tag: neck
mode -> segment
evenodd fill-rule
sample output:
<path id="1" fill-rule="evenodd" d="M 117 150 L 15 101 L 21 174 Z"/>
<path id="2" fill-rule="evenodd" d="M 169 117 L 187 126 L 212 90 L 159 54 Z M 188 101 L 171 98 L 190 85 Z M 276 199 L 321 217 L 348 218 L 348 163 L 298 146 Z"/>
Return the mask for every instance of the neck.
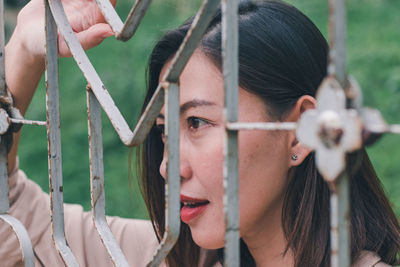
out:
<path id="1" fill-rule="evenodd" d="M 270 219 L 265 222 L 259 222 L 258 225 L 265 227 L 260 227 L 248 235 L 242 237 L 256 263 L 256 267 L 285 267 L 294 266 L 294 260 L 293 255 L 290 249 L 285 253 L 287 242 L 283 232 L 281 218 L 281 209 L 277 209 L 279 214 L 271 214 L 265 218 Z"/>

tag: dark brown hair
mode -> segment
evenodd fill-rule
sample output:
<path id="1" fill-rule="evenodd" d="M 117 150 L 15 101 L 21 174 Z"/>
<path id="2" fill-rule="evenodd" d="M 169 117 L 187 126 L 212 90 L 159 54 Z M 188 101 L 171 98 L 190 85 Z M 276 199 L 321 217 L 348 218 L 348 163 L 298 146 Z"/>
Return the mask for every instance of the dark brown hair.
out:
<path id="1" fill-rule="evenodd" d="M 314 96 L 319 85 L 326 74 L 328 47 L 324 37 L 310 20 L 294 7 L 279 1 L 241 1 L 239 5 L 239 83 L 241 87 L 263 99 L 267 105 L 269 113 L 277 119 L 283 118 L 301 96 L 306 95 Z M 296 170 L 288 185 L 282 215 L 282 223 L 287 243 L 287 249 L 293 251 L 295 266 L 329 266 L 330 248 L 329 189 L 317 171 L 312 152 Z M 351 254 L 354 262 L 362 250 L 374 251 L 388 264 L 400 264 L 397 258 L 400 248 L 400 226 L 364 149 L 348 156 L 348 170 L 351 174 L 350 186 L 351 200 Z M 160 132 L 154 126 L 139 151 L 138 166 L 140 171 L 141 187 L 153 226 L 160 240 L 164 232 L 165 208 L 164 181 L 159 172 L 164 150 Z M 148 69 L 148 90 L 144 105 L 147 105 L 159 82 L 159 74 L 166 61 L 174 55 L 187 32 L 193 19 L 190 19 L 178 28 L 167 32 L 155 46 L 150 59 Z M 190 230 L 186 224 L 182 224 L 181 234 L 177 243 L 167 258 L 169 266 L 196 266 L 199 258 L 199 248 L 192 240 Z M 221 69 L 221 9 L 215 15 L 208 28 L 199 47 L 216 66 Z M 254 261 L 242 240 L 241 258 L 243 266 L 255 266 Z"/>

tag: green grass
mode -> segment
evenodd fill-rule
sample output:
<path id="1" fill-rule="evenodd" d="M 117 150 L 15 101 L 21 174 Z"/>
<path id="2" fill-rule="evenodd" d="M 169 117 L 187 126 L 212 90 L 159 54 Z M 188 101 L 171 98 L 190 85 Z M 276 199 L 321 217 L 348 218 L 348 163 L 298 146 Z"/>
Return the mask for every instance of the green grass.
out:
<path id="1" fill-rule="evenodd" d="M 400 30 L 400 0 L 350 0 L 348 4 L 348 70 L 359 82 L 363 90 L 365 105 L 378 108 L 389 123 L 400 122 Z M 111 37 L 100 46 L 87 53 L 118 107 L 130 125 L 135 125 L 140 110 L 145 88 L 145 67 L 152 47 L 165 29 L 173 28 L 185 20 L 198 6 L 199 0 L 187 7 L 188 1 L 167 1 L 158 0 L 153 2 L 138 31 L 130 41 L 122 43 Z M 90 209 L 90 199 L 88 149 L 85 80 L 72 59 L 60 59 L 60 76 L 64 189 L 65 202 L 81 203 L 86 210 Z M 103 132 L 107 214 L 127 217 L 146 218 L 146 213 L 141 196 L 138 191 L 136 177 L 129 180 L 128 169 L 128 161 L 129 149 L 123 146 L 107 118 L 103 116 Z M 397 214 L 400 215 L 400 181 L 399 177 L 400 167 L 400 136 L 385 136 L 375 145 L 367 150 L 390 198 L 395 205 Z M 48 192 L 46 131 L 43 127 L 25 126 L 20 148 L 20 164 L 30 178 L 39 183 L 44 190 Z M 325 0 L 291 0 L 289 1 L 300 9 L 313 20 L 327 37 L 328 6 Z M 45 119 L 45 91 L 42 82 L 27 115 L 29 119 Z M 125 18 L 132 3 L 120 1 L 117 7 L 121 17 Z"/>

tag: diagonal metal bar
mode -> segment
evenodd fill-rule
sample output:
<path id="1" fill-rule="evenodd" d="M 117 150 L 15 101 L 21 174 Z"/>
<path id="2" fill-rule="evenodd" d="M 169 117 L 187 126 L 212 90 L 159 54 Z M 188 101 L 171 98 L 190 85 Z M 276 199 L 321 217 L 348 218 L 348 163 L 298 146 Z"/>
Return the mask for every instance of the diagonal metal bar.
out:
<path id="1" fill-rule="evenodd" d="M 151 1 L 152 0 L 137 0 L 135 4 L 128 15 L 128 16 L 125 22 L 121 31 L 116 36 L 116 38 L 122 41 L 126 41 L 128 40 L 133 36 L 137 29 L 147 10 L 150 5 Z"/>
<path id="2" fill-rule="evenodd" d="M 159 266 L 177 241 L 180 230 L 180 150 L 179 135 L 180 127 L 179 86 L 175 82 L 167 87 L 165 99 L 166 105 L 166 148 L 168 156 L 167 167 L 167 177 L 165 187 L 166 206 L 165 215 L 165 232 L 163 238 L 152 259 L 147 266 L 155 267 Z"/>
<path id="3" fill-rule="evenodd" d="M 240 250 L 239 213 L 238 186 L 239 182 L 238 167 L 238 131 L 226 129 L 224 141 L 224 166 L 223 170 L 225 195 L 224 193 L 224 205 L 225 225 L 226 229 L 225 236 L 224 266 L 240 266 Z M 239 91 L 238 86 L 238 0 L 222 0 L 222 48 L 223 68 L 225 99 L 225 105 L 224 112 L 226 123 L 237 122 L 238 118 L 238 95 Z"/>
<path id="4" fill-rule="evenodd" d="M 110 25 L 116 36 L 116 38 L 122 41 L 127 41 L 133 36 L 151 3 L 151 0 L 137 0 L 135 4 L 132 8 L 124 24 L 122 21 L 109 0 L 96 0 L 97 4 L 108 24 Z"/>
<path id="5" fill-rule="evenodd" d="M 123 27 L 123 23 L 119 16 L 116 12 L 113 6 L 109 0 L 95 0 L 99 8 L 108 24 L 110 25 L 112 29 L 116 34 L 120 33 Z"/>
<path id="6" fill-rule="evenodd" d="M 69 23 L 64 11 L 60 0 L 49 0 L 50 7 L 58 27 L 69 47 L 73 56 L 75 59 L 97 98 L 123 143 L 128 146 L 138 145 L 142 143 L 153 124 L 158 114 L 162 107 L 163 88 L 159 85 L 151 101 L 139 121 L 133 133 L 122 115 L 114 103 L 112 99 L 88 58 L 76 37 Z M 166 80 L 173 82 L 177 80 L 184 66 L 195 49 L 198 43 L 201 39 L 218 6 L 218 0 L 209 1 L 205 0 L 196 16 L 189 32 L 175 56 L 166 74 Z"/>
<path id="7" fill-rule="evenodd" d="M 92 216 L 94 223 L 99 235 L 111 258 L 115 266 L 124 266 L 129 267 L 128 263 L 125 257 L 117 243 L 107 223 L 105 213 L 105 201 L 104 178 L 103 153 L 102 140 L 102 131 L 101 108 L 96 98 L 90 90 L 87 90 L 88 120 L 90 169 L 91 193 Z"/>
<path id="8" fill-rule="evenodd" d="M 46 83 L 47 87 L 46 98 L 47 129 L 48 149 L 49 173 L 49 182 L 51 202 L 51 210 L 53 238 L 57 250 L 67 266 L 78 266 L 77 262 L 66 242 L 64 228 L 63 190 L 62 179 L 61 143 L 60 122 L 59 102 L 58 59 L 58 53 L 57 28 L 52 15 L 47 1 L 45 1 L 45 21 L 46 43 Z"/>
<path id="9" fill-rule="evenodd" d="M 5 214 L 0 214 L 0 220 L 2 220 L 8 224 L 12 229 L 16 235 L 20 244 L 20 248 L 22 252 L 22 259 L 25 263 L 25 267 L 34 267 L 34 257 L 31 240 L 30 239 L 28 233 L 25 228 L 23 224 L 20 221 L 13 217 L 9 215 Z"/>
<path id="10" fill-rule="evenodd" d="M 162 79 L 169 82 L 174 83 L 178 82 L 179 77 L 191 55 L 197 47 L 199 42 L 203 36 L 217 9 L 219 5 L 220 1 L 218 0 L 204 0 L 200 8 L 195 17 L 191 26 L 182 43 L 171 62 L 170 66 Z"/>
<path id="11" fill-rule="evenodd" d="M 76 37 L 69 23 L 60 0 L 49 0 L 49 5 L 59 30 L 63 36 L 80 68 L 104 110 L 109 117 L 112 124 L 117 131 L 124 144 L 130 144 L 132 137 L 132 133 L 128 125 L 115 105 L 112 99 L 88 58 Z"/>

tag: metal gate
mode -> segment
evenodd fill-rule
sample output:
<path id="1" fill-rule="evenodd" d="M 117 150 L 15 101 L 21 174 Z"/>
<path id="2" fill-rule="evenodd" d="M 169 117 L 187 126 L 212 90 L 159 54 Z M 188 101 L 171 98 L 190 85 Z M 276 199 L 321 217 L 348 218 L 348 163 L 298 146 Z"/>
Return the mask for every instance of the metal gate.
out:
<path id="1" fill-rule="evenodd" d="M 317 100 L 317 109 L 305 112 L 297 123 L 238 123 L 238 17 L 237 12 L 238 0 L 204 0 L 186 36 L 145 111 L 133 131 L 129 127 L 85 53 L 69 24 L 60 0 L 47 0 L 45 4 L 46 50 L 47 118 L 45 122 L 29 121 L 17 116 L 5 88 L 4 53 L 4 30 L 3 1 L 0 1 L 0 72 L 0 132 L 1 136 L 0 153 L 0 219 L 9 224 L 18 236 L 26 266 L 33 266 L 32 246 L 24 226 L 15 218 L 7 214 L 9 207 L 7 173 L 7 143 L 9 139 L 4 137 L 12 124 L 31 124 L 47 126 L 50 190 L 53 236 L 56 247 L 67 266 L 78 266 L 77 262 L 66 242 L 64 233 L 63 184 L 61 164 L 60 121 L 59 107 L 57 30 L 61 33 L 68 44 L 75 60 L 88 82 L 87 95 L 89 131 L 91 198 L 95 226 L 115 266 L 129 266 L 111 232 L 105 218 L 105 201 L 101 127 L 101 110 L 104 110 L 125 146 L 136 146 L 142 144 L 165 102 L 168 158 L 166 193 L 166 233 L 148 266 L 159 266 L 177 240 L 180 229 L 179 123 L 179 77 L 185 65 L 197 46 L 218 6 L 222 3 L 223 47 L 223 73 L 225 84 L 225 134 L 224 153 L 225 217 L 226 227 L 225 266 L 239 266 L 238 162 L 238 130 L 296 130 L 299 140 L 315 150 L 318 169 L 330 186 L 331 192 L 331 267 L 350 266 L 349 227 L 349 192 L 348 177 L 345 171 L 345 153 L 362 147 L 361 132 L 363 127 L 373 133 L 400 133 L 400 125 L 387 126 L 377 110 L 362 108 L 360 102 L 361 92 L 355 80 L 346 75 L 346 19 L 345 0 L 330 0 L 330 57 L 327 76 L 319 88 Z M 126 41 L 133 36 L 151 2 L 150 0 L 137 0 L 124 24 L 108 0 L 95 0 L 119 40 Z M 341 132 L 340 142 L 332 142 L 337 129 Z"/>

